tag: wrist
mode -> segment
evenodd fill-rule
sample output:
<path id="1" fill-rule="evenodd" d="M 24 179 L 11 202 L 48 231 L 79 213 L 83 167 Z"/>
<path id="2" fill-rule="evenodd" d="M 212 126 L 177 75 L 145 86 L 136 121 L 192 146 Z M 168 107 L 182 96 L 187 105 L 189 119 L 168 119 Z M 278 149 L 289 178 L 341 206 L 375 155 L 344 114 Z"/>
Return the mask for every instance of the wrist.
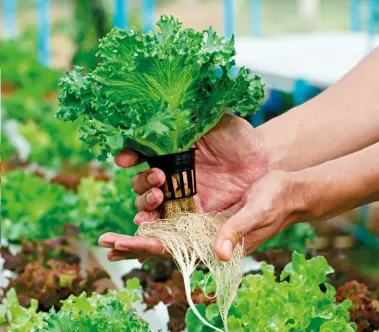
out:
<path id="1" fill-rule="evenodd" d="M 294 171 L 298 170 L 297 164 L 301 163 L 300 156 L 291 156 L 291 147 L 296 145 L 298 134 L 296 130 L 284 130 L 283 125 L 286 125 L 286 120 L 283 121 L 283 115 L 282 115 L 267 122 L 255 129 L 259 134 L 266 153 L 268 168 L 271 172 L 273 170 Z"/>
<path id="2" fill-rule="evenodd" d="M 325 213 L 326 208 L 325 204 L 325 183 L 309 169 L 297 171 L 288 173 L 291 182 L 294 189 L 294 199 L 297 203 L 292 213 L 294 216 L 294 223 L 317 220 L 322 218 Z"/>

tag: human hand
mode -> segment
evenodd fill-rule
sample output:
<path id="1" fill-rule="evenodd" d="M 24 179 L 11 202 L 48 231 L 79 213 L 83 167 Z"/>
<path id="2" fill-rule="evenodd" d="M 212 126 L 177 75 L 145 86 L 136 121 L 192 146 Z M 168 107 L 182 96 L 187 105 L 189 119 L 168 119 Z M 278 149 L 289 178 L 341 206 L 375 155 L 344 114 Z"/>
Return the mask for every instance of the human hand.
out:
<path id="1" fill-rule="evenodd" d="M 197 206 L 205 212 L 218 211 L 218 210 L 229 211 L 235 210 L 235 206 L 239 206 L 241 200 L 252 183 L 268 171 L 268 157 L 261 137 L 257 130 L 253 129 L 247 121 L 227 113 L 217 126 L 199 140 L 196 144 L 197 149 L 196 156 L 197 193 L 195 197 Z M 158 169 L 151 169 L 136 175 L 132 182 L 133 190 L 139 195 L 136 200 L 136 206 L 139 212 L 134 219 L 137 224 L 150 221 L 159 217 L 158 206 L 163 202 L 163 193 L 159 188 L 165 181 L 164 173 Z M 163 254 L 163 246 L 161 242 L 155 239 L 149 238 L 134 237 L 112 233 L 107 233 L 100 237 L 99 245 L 112 249 L 107 257 L 111 260 L 129 259 L 147 256 Z M 130 167 L 143 161 L 142 157 L 132 150 L 125 150 L 115 158 L 116 164 L 121 167 Z"/>
<path id="2" fill-rule="evenodd" d="M 246 254 L 250 254 L 265 242 L 287 228 L 298 222 L 310 221 L 318 217 L 318 204 L 320 200 L 319 190 L 316 182 L 309 181 L 298 173 L 293 173 L 276 170 L 269 172 L 254 183 L 252 185 L 240 201 L 234 208 L 233 214 L 220 228 L 217 234 L 214 247 L 216 252 L 220 259 L 227 261 L 230 259 L 234 247 L 238 242 L 243 241 L 244 249 Z"/>

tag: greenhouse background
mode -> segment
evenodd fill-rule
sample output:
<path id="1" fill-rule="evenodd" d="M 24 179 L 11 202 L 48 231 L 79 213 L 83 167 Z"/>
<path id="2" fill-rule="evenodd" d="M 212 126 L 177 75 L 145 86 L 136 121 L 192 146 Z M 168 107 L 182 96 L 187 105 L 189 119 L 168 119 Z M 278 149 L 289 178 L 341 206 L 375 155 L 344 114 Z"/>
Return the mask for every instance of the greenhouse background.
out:
<path id="1" fill-rule="evenodd" d="M 62 314 L 100 316 L 111 306 L 125 313 L 125 320 L 137 319 L 135 324 L 144 332 L 146 321 L 154 331 L 184 331 L 190 316 L 181 275 L 172 261 L 159 260 L 142 263 L 136 260 L 107 261 L 107 250 L 97 246 L 98 236 L 109 231 L 131 235 L 138 229 L 133 222 L 135 211 L 131 179 L 144 165 L 129 169 L 118 169 L 112 159 L 100 164 L 86 149 L 79 139 L 79 122 L 61 122 L 54 116 L 58 106 L 58 80 L 76 64 L 88 70 L 95 68 L 98 42 L 114 26 L 125 29 L 133 25 L 144 32 L 156 30 L 155 23 L 163 13 L 172 15 L 182 21 L 184 26 L 200 30 L 211 27 L 226 37 L 235 36 L 236 68 L 246 66 L 262 77 L 265 87 L 266 98 L 259 111 L 246 119 L 255 127 L 314 97 L 336 82 L 379 44 L 379 0 L 63 0 L 2 0 L 0 13 L 1 127 L 1 232 L 0 255 L 0 331 L 31 331 L 44 320 L 52 322 L 51 307 Z M 323 223 L 313 222 L 294 226 L 270 240 L 245 259 L 245 273 L 256 278 L 262 274 L 262 261 L 274 265 L 277 278 L 288 262 L 296 260 L 295 251 L 309 259 L 324 256 L 335 271 L 332 275 L 325 266 L 308 263 L 299 278 L 313 278 L 317 271 L 336 289 L 331 306 L 348 299 L 353 301 L 349 321 L 357 323 L 357 331 L 379 331 L 379 203 L 373 203 L 351 211 Z M 208 309 L 214 305 L 212 298 L 203 294 L 206 277 L 201 271 L 192 282 L 193 301 L 203 308 L 205 316 L 217 320 Z M 281 283 L 262 285 L 261 306 L 266 305 L 263 298 L 270 296 L 270 289 L 279 291 Z M 83 313 L 75 297 L 80 297 L 84 290 L 86 305 L 102 309 Z M 301 286 L 294 284 L 293 292 L 302 291 Z M 312 279 L 314 287 L 318 288 L 317 280 Z"/>

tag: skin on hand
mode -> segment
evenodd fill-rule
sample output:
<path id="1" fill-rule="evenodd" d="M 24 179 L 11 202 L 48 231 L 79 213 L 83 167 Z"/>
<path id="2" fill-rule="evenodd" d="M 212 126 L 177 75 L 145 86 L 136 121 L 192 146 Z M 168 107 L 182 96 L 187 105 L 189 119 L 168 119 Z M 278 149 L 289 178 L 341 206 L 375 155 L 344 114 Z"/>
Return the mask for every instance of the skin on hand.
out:
<path id="1" fill-rule="evenodd" d="M 243 239 L 245 252 L 249 254 L 266 241 L 291 225 L 310 216 L 308 210 L 309 206 L 305 188 L 295 175 L 297 174 L 281 171 L 270 171 L 252 184 L 239 201 L 229 208 L 229 212 L 233 215 L 219 230 L 214 248 L 219 258 L 225 261 L 229 260 L 234 246 Z M 100 237 L 99 244 L 104 247 L 112 248 L 108 257 L 112 260 L 143 258 L 153 256 L 168 255 L 164 250 L 162 243 L 158 240 L 151 238 L 135 237 L 112 233 L 107 233 Z M 151 221 L 159 215 L 156 211 L 145 211 L 155 208 L 148 204 L 146 199 L 141 196 L 136 205 L 145 210 L 136 215 L 137 223 Z M 143 186 L 143 182 L 135 181 L 137 191 Z M 148 172 L 138 176 L 149 177 Z M 159 204 L 162 200 L 157 199 L 157 204 Z"/>
<path id="2" fill-rule="evenodd" d="M 215 251 L 222 260 L 229 260 L 234 246 L 243 239 L 246 253 L 250 253 L 267 240 L 286 228 L 298 222 L 317 220 L 324 220 L 361 205 L 370 203 L 379 199 L 379 143 L 347 156 L 296 172 L 270 171 L 252 183 L 246 191 L 237 202 L 227 209 L 233 215 L 226 223 L 222 225 L 218 232 L 215 244 Z M 112 260 L 167 255 L 160 241 L 150 238 L 123 236 L 119 234 L 106 233 L 99 240 L 100 245 L 112 248 L 109 258 Z M 147 212 L 149 206 L 146 200 L 140 198 L 140 206 L 144 211 L 139 213 L 140 218 L 153 219 L 156 214 L 154 210 Z M 140 181 L 135 181 L 136 189 L 144 184 Z"/>
<path id="3" fill-rule="evenodd" d="M 247 121 L 227 113 L 217 126 L 200 139 L 196 144 L 197 149 L 196 156 L 197 192 L 195 198 L 198 209 L 206 212 L 223 210 L 229 212 L 235 212 L 246 192 L 253 183 L 268 171 L 267 155 L 260 135 Z M 160 169 L 150 169 L 135 176 L 132 182 L 133 190 L 139 195 L 135 202 L 137 208 L 139 212 L 133 221 L 138 224 L 159 218 L 158 206 L 163 202 L 163 194 L 159 188 L 165 181 L 165 174 Z M 99 238 L 99 245 L 112 249 L 107 257 L 111 260 L 118 260 L 128 258 L 148 257 L 154 255 L 164 254 L 162 242 L 151 238 L 147 243 L 145 238 L 134 237 L 111 233 L 106 233 Z M 115 158 L 116 165 L 127 168 L 144 161 L 142 157 L 134 151 L 126 149 Z"/>

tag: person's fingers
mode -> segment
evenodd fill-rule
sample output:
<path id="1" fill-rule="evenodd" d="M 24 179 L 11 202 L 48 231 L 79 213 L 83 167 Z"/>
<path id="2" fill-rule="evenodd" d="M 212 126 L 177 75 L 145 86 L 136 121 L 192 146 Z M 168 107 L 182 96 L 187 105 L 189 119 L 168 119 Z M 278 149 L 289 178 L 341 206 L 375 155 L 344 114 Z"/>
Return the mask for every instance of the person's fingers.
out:
<path id="1" fill-rule="evenodd" d="M 149 190 L 154 187 L 158 187 L 162 186 L 165 182 L 165 175 L 163 171 L 159 169 L 155 168 L 153 168 L 146 171 L 137 173 L 133 178 L 132 181 L 132 185 L 133 191 L 140 195 L 143 194 Z"/>
<path id="2" fill-rule="evenodd" d="M 162 242 L 157 239 L 149 237 L 138 237 L 123 235 L 121 235 L 116 241 L 114 245 L 114 249 L 121 251 L 132 252 L 136 252 L 140 254 L 145 254 L 149 256 L 171 256 L 165 249 Z"/>
<path id="3" fill-rule="evenodd" d="M 115 249 L 113 249 L 108 252 L 107 256 L 108 260 L 114 262 L 114 261 L 127 260 L 138 259 L 141 263 L 141 261 L 145 261 L 152 256 L 142 252 L 132 252 L 122 251 Z"/>
<path id="4" fill-rule="evenodd" d="M 253 216 L 258 215 L 254 213 L 250 209 L 245 206 L 238 212 L 230 218 L 222 225 L 218 231 L 214 247 L 216 253 L 222 261 L 229 261 L 234 247 L 244 236 L 255 228 L 259 226 L 259 220 Z"/>
<path id="5" fill-rule="evenodd" d="M 164 196 L 163 192 L 159 189 L 157 188 L 153 188 L 144 194 L 137 197 L 135 201 L 135 205 L 138 211 L 144 211 L 151 212 L 153 211 L 163 202 Z"/>
<path id="6" fill-rule="evenodd" d="M 120 152 L 114 159 L 115 162 L 117 166 L 124 168 L 128 168 L 136 165 L 143 162 L 144 158 L 139 154 L 136 151 L 126 148 Z"/>
<path id="7" fill-rule="evenodd" d="M 105 248 L 113 248 L 116 241 L 120 236 L 120 234 L 109 232 L 101 235 L 98 240 L 98 245 Z"/>
<path id="8" fill-rule="evenodd" d="M 142 223 L 155 221 L 159 219 L 160 218 L 160 214 L 158 210 L 155 210 L 151 212 L 146 211 L 142 211 L 137 214 L 134 219 L 134 222 L 138 225 L 142 224 Z"/>
<path id="9" fill-rule="evenodd" d="M 114 249 L 113 249 L 108 252 L 107 256 L 108 260 L 114 262 L 114 261 L 127 260 L 137 260 L 142 264 L 150 260 L 155 258 L 162 257 L 162 256 L 153 255 L 142 252 L 127 252 Z"/>
<path id="10" fill-rule="evenodd" d="M 114 249 L 113 249 L 109 251 L 107 255 L 108 260 L 113 262 L 114 261 L 118 261 L 126 259 L 129 259 L 126 257 L 130 256 L 130 253 L 126 252 L 119 251 Z"/>

